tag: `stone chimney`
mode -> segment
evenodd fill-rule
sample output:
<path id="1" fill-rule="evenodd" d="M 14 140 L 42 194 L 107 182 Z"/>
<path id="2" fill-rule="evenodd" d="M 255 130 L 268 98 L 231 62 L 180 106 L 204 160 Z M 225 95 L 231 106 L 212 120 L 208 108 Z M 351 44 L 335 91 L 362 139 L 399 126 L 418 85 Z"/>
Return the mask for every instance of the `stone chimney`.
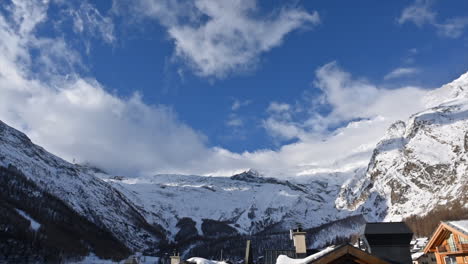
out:
<path id="1" fill-rule="evenodd" d="M 245 255 L 244 264 L 253 264 L 253 260 L 252 249 L 251 240 L 247 240 Z"/>
<path id="2" fill-rule="evenodd" d="M 306 232 L 303 232 L 301 227 L 298 228 L 293 230 L 291 230 L 291 238 L 293 241 L 296 252 L 296 257 L 298 258 L 302 258 L 306 257 L 307 253 L 306 240 Z"/>
<path id="3" fill-rule="evenodd" d="M 174 252 L 174 253 L 171 257 L 170 255 L 171 262 L 169 263 L 174 264 L 180 264 L 181 262 L 180 256 L 179 254 Z"/>

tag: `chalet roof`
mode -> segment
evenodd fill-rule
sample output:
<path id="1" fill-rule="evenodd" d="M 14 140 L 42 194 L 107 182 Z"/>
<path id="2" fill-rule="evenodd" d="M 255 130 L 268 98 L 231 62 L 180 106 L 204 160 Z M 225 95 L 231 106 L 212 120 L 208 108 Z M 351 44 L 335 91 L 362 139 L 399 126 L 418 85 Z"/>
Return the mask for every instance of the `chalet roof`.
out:
<path id="1" fill-rule="evenodd" d="M 338 262 L 341 263 L 359 263 L 372 264 L 390 264 L 388 262 L 370 254 L 349 244 L 345 244 L 335 248 L 328 248 L 320 252 L 303 259 L 291 259 L 285 256 L 278 257 L 277 264 L 326 264 Z"/>
<path id="2" fill-rule="evenodd" d="M 412 232 L 407 225 L 403 222 L 387 222 L 383 223 L 368 223 L 366 224 L 364 234 L 376 235 L 379 234 L 412 234 Z"/>
<path id="3" fill-rule="evenodd" d="M 468 220 L 460 220 L 458 221 L 449 221 L 445 222 L 446 224 L 460 232 L 468 236 Z"/>

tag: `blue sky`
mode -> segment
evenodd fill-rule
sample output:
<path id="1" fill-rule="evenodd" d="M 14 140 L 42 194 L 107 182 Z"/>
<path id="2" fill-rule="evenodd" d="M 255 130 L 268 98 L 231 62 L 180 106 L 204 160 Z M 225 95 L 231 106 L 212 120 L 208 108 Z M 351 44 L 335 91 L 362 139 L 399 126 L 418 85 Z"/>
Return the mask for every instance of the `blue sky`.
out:
<path id="1" fill-rule="evenodd" d="M 115 173 L 129 174 L 171 172 L 179 173 L 226 174 L 252 167 L 264 170 L 273 168 L 286 174 L 299 174 L 310 169 L 364 162 L 388 125 L 426 107 L 420 100 L 425 93 L 455 79 L 468 70 L 468 2 L 463 0 L 443 1 L 284 1 L 140 0 L 134 1 L 8 1 L 1 9 L 1 47 L 4 55 L 0 58 L 0 94 L 3 98 L 0 119 L 24 131 L 36 142 L 69 160 L 92 163 Z M 376 127 L 368 137 L 356 137 L 367 129 L 350 133 L 351 125 L 364 126 L 371 123 Z M 363 149 L 361 158 L 349 160 L 349 149 Z M 29 103 L 30 112 L 17 107 L 18 100 Z M 356 142 L 346 147 L 348 153 L 341 155 L 344 140 Z M 342 133 L 349 138 L 336 139 Z"/>

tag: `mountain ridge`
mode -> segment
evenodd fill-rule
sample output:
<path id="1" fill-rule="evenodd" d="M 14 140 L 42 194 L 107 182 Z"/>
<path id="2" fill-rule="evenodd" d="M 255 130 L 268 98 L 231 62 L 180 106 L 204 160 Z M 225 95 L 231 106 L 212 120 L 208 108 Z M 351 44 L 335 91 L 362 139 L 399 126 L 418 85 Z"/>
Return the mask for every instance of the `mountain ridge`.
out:
<path id="1" fill-rule="evenodd" d="M 243 239 L 283 231 L 301 225 L 305 228 L 314 228 L 341 221 L 350 221 L 342 235 L 349 236 L 359 231 L 362 217 L 369 221 L 396 221 L 415 214 L 426 214 L 442 203 L 449 204 L 455 200 L 468 203 L 468 72 L 451 83 L 428 93 L 424 100 L 428 108 L 411 116 L 407 121 L 398 121 L 391 125 L 374 150 L 367 167 L 354 170 L 353 175 L 342 182 L 329 173 L 330 179 L 320 177 L 297 181 L 293 179 L 283 180 L 265 176 L 253 170 L 228 177 L 211 177 L 191 175 L 155 175 L 130 178 L 110 175 L 101 170 L 81 165 L 72 164 L 48 152 L 43 148 L 34 144 L 25 134 L 14 129 L 0 121 L 0 167 L 6 170 L 14 168 L 19 174 L 7 173 L 1 177 L 23 177 L 34 184 L 38 191 L 55 197 L 101 232 L 107 232 L 130 251 L 138 251 L 154 255 L 159 255 L 175 248 L 184 253 L 201 252 L 214 243 L 240 243 Z M 322 233 L 315 238 L 314 247 L 323 246 L 331 240 Z M 0 201 L 13 216 L 7 197 Z M 39 202 L 26 197 L 24 203 L 35 204 Z M 258 243 L 268 244 L 268 237 Z M 59 207 L 48 209 L 60 211 Z"/>

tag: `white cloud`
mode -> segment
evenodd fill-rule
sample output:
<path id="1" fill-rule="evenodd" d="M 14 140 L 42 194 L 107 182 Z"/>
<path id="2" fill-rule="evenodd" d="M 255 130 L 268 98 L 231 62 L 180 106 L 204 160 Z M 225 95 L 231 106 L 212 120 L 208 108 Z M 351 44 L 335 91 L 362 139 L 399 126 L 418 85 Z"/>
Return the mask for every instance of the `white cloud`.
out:
<path id="1" fill-rule="evenodd" d="M 426 25 L 430 25 L 436 29 L 439 35 L 446 37 L 453 38 L 459 38 L 463 33 L 468 26 L 468 17 L 460 17 L 450 18 L 443 22 L 437 22 L 437 13 L 434 11 L 432 9 L 433 0 L 416 0 L 413 4 L 403 9 L 401 14 L 397 21 L 401 24 L 411 22 L 415 24 L 419 27 Z"/>
<path id="2" fill-rule="evenodd" d="M 437 24 L 436 27 L 438 31 L 439 34 L 446 37 L 455 38 L 459 38 L 463 33 L 468 26 L 468 17 L 455 17 L 457 18 L 452 18 L 447 20 L 445 23 L 441 24 Z"/>
<path id="3" fill-rule="evenodd" d="M 277 113 L 289 111 L 291 109 L 291 105 L 285 103 L 271 102 L 268 107 L 267 110 L 267 111 L 271 112 L 275 112 Z"/>
<path id="4" fill-rule="evenodd" d="M 413 4 L 403 9 L 402 13 L 398 19 L 398 21 L 401 25 L 407 22 L 412 22 L 420 27 L 426 24 L 431 24 L 435 23 L 436 19 L 436 13 L 430 9 L 433 1 L 429 0 L 416 0 Z"/>
<path id="5" fill-rule="evenodd" d="M 350 74 L 341 70 L 335 62 L 333 62 L 323 66 L 316 71 L 316 78 L 315 85 L 322 90 L 326 103 L 330 104 L 333 108 L 333 111 L 331 115 L 335 121 L 332 122 L 340 122 L 343 120 L 355 118 L 363 114 L 363 112 L 367 111 L 379 95 L 379 89 L 375 86 L 364 79 L 353 79 Z"/>
<path id="6" fill-rule="evenodd" d="M 267 15 L 262 15 L 255 1 L 249 0 L 204 0 L 188 1 L 166 0 L 162 1 L 140 0 L 136 2 L 130 1 L 135 16 L 143 16 L 156 19 L 165 27 L 175 46 L 175 55 L 193 69 L 198 76 L 222 78 L 230 74 L 249 70 L 256 66 L 260 55 L 282 44 L 284 37 L 292 31 L 301 27 L 308 27 L 316 25 L 321 21 L 317 12 L 308 12 L 297 7 L 283 8 Z M 119 13 L 128 6 L 122 7 L 122 3 L 114 2 L 114 9 Z"/>
<path id="7" fill-rule="evenodd" d="M 88 34 L 94 37 L 99 37 L 103 40 L 108 43 L 113 43 L 115 40 L 115 33 L 113 21 L 110 17 L 102 15 L 99 10 L 89 3 L 84 1 L 78 6 L 70 6 L 65 12 L 66 15 L 71 17 L 73 21 L 73 29 L 76 33 L 83 34 Z"/>
<path id="8" fill-rule="evenodd" d="M 299 125 L 292 122 L 291 121 L 279 120 L 273 117 L 270 117 L 264 121 L 263 124 L 264 128 L 269 132 L 269 134 L 280 139 L 285 140 L 289 140 L 299 138 L 305 133 Z"/>
<path id="9" fill-rule="evenodd" d="M 422 99 L 427 91 L 414 87 L 402 87 L 398 89 L 386 89 L 375 85 L 363 79 L 356 79 L 350 74 L 342 70 L 336 63 L 332 62 L 321 67 L 316 72 L 316 86 L 322 90 L 322 98 L 305 103 L 301 107 L 289 108 L 280 108 L 288 114 L 278 117 L 278 112 L 267 111 L 271 114 L 264 122 L 264 126 L 271 135 L 283 139 L 299 139 L 296 143 L 283 146 L 275 155 L 288 164 L 286 168 L 293 170 L 296 175 L 311 174 L 319 174 L 326 171 L 331 172 L 344 171 L 366 166 L 375 145 L 390 125 L 397 120 L 405 120 L 412 114 L 423 109 L 425 105 Z M 322 114 L 317 110 L 317 104 L 321 104 L 332 109 L 326 114 Z M 295 115 L 296 109 L 304 109 L 299 115 Z M 303 118 L 304 113 L 309 116 Z"/>
<path id="10" fill-rule="evenodd" d="M 415 61 L 415 56 L 419 54 L 420 51 L 416 48 L 412 48 L 408 50 L 406 55 L 402 60 L 404 64 L 413 64 Z"/>
<path id="11" fill-rule="evenodd" d="M 246 100 L 242 101 L 237 99 L 235 99 L 231 107 L 232 112 L 233 111 L 236 111 L 242 107 L 247 106 L 253 102 L 250 100 Z"/>
<path id="12" fill-rule="evenodd" d="M 234 111 L 240 108 L 241 104 L 239 100 L 235 100 L 232 105 L 231 107 L 232 108 L 230 109 Z"/>
<path id="13" fill-rule="evenodd" d="M 402 67 L 392 70 L 391 72 L 384 76 L 385 81 L 386 80 L 404 77 L 404 76 L 408 76 L 413 75 L 419 72 L 419 69 L 411 67 Z"/>
<path id="14" fill-rule="evenodd" d="M 404 119 L 410 114 L 420 110 L 423 106 L 419 99 L 426 91 L 416 87 L 402 87 L 398 89 L 386 89 L 383 87 L 379 87 L 363 79 L 355 79 L 348 73 L 339 68 L 335 61 L 320 68 L 316 71 L 316 85 L 321 88 L 325 95 L 327 103 L 331 105 L 333 109 L 326 119 L 330 122 L 342 122 L 347 120 L 360 119 L 371 119 L 379 116 L 393 120 Z"/>
<path id="15" fill-rule="evenodd" d="M 243 126 L 244 123 L 243 123 L 242 119 L 235 115 L 234 115 L 230 116 L 230 117 L 226 123 L 227 126 L 234 127 L 239 127 Z"/>

